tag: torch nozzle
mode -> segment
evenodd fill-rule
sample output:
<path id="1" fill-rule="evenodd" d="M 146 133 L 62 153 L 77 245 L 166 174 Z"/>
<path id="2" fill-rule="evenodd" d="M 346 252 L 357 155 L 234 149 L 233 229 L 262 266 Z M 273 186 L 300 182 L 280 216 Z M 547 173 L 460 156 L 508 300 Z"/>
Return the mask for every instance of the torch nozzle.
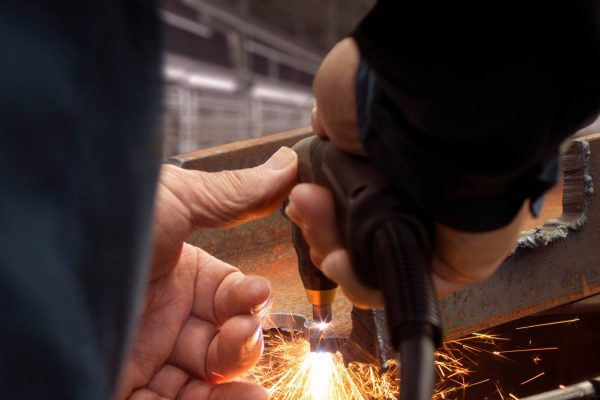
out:
<path id="1" fill-rule="evenodd" d="M 317 320 L 307 320 L 304 325 L 304 334 L 305 338 L 309 343 L 311 352 L 326 352 L 335 353 L 340 345 L 340 338 L 327 336 L 326 333 L 330 323 Z"/>
<path id="2" fill-rule="evenodd" d="M 331 322 L 332 318 L 332 304 L 313 304 L 312 308 L 313 310 L 313 320 L 317 323 L 322 323 L 327 324 Z"/>

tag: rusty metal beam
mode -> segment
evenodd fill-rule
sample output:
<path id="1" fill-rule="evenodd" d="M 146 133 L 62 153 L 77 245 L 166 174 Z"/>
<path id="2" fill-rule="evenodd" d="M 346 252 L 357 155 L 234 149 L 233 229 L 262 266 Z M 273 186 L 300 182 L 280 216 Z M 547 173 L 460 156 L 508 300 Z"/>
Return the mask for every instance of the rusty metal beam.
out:
<path id="1" fill-rule="evenodd" d="M 267 135 L 262 137 L 226 144 L 189 153 L 170 157 L 169 162 L 186 169 L 202 170 L 211 172 L 225 170 L 231 170 L 252 167 L 263 163 L 282 146 L 290 147 L 301 139 L 312 134 L 310 127 L 306 127 L 289 131 Z"/>
<path id="2" fill-rule="evenodd" d="M 565 179 L 565 194 L 562 198 L 564 210 L 562 216 L 541 228 L 523 235 L 517 250 L 489 280 L 468 287 L 443 301 L 442 308 L 447 338 L 454 338 L 586 297 L 600 292 L 600 252 L 595 251 L 600 234 L 600 201 L 595 198 L 592 189 L 600 187 L 600 135 L 592 135 L 578 139 L 564 159 Z M 206 230 L 192 235 L 188 241 L 202 247 L 246 272 L 267 276 L 273 283 L 274 311 L 310 315 L 310 307 L 297 274 L 295 254 L 291 245 L 289 222 L 276 213 L 271 216 L 242 227 L 224 230 Z M 288 146 L 311 133 L 309 128 L 226 145 L 172 158 L 172 162 L 184 168 L 212 171 L 249 167 L 262 163 L 282 145 Z M 351 327 L 350 318 L 351 305 L 340 293 L 334 304 L 335 334 L 348 335 Z M 560 213 L 560 190 L 548 196 L 550 216 Z"/>
<path id="3" fill-rule="evenodd" d="M 312 314 L 312 308 L 306 297 L 305 291 L 298 276 L 296 254 L 291 244 L 291 228 L 290 221 L 282 217 L 278 211 L 269 216 L 239 227 L 223 229 L 207 229 L 196 232 L 189 237 L 187 241 L 204 249 L 219 258 L 239 268 L 246 273 L 266 276 L 272 283 L 272 291 L 273 301 L 272 312 L 294 313 L 306 316 Z M 312 133 L 309 127 L 215 147 L 173 157 L 168 161 L 183 168 L 208 171 L 228 170 L 255 166 L 261 164 L 282 146 L 290 146 Z M 337 316 L 332 334 L 348 336 L 351 328 L 350 314 L 352 306 L 340 292 L 333 306 L 333 314 Z"/>
<path id="4" fill-rule="evenodd" d="M 600 187 L 600 134 L 578 138 L 563 157 L 564 188 L 563 193 L 563 213 L 557 220 L 551 220 L 542 227 L 523 234 L 515 251 L 494 275 L 485 281 L 467 287 L 442 302 L 442 312 L 446 338 L 455 338 L 536 313 L 590 296 L 600 292 L 600 253 L 596 250 L 600 240 L 600 202 L 593 190 Z"/>

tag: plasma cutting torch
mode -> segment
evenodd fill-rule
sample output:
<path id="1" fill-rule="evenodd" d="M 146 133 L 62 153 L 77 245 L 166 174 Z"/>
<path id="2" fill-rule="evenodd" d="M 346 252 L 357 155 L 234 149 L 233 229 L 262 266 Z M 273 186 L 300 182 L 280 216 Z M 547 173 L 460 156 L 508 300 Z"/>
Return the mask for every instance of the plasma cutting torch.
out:
<path id="1" fill-rule="evenodd" d="M 299 181 L 320 184 L 330 190 L 333 195 L 336 211 L 336 218 L 343 243 L 348 250 L 355 273 L 364 284 L 383 292 L 391 344 L 400 355 L 402 388 L 400 400 L 420 400 L 431 399 L 435 382 L 433 353 L 441 340 L 440 316 L 430 272 L 432 228 L 425 218 L 420 217 L 416 207 L 394 192 L 391 185 L 371 164 L 368 159 L 352 155 L 339 150 L 332 142 L 313 136 L 300 141 L 293 148 L 298 154 Z M 294 246 L 298 255 L 299 271 L 310 302 L 313 306 L 313 318 L 318 321 L 330 321 L 332 317 L 331 307 L 336 287 L 335 283 L 326 278 L 311 262 L 308 247 L 298 227 L 293 226 L 293 236 Z"/>

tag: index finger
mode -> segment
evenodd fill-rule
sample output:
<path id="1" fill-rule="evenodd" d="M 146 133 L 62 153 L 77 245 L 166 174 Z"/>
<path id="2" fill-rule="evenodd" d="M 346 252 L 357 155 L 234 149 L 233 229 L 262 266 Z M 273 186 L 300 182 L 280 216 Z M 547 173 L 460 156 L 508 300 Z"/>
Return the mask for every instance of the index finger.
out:
<path id="1" fill-rule="evenodd" d="M 271 289 L 269 281 L 262 277 L 245 275 L 236 268 L 212 256 L 200 249 L 195 249 L 198 253 L 198 270 L 194 290 L 194 299 L 191 312 L 193 316 L 220 325 L 233 316 L 246 314 L 250 315 L 263 308 L 269 303 Z"/>

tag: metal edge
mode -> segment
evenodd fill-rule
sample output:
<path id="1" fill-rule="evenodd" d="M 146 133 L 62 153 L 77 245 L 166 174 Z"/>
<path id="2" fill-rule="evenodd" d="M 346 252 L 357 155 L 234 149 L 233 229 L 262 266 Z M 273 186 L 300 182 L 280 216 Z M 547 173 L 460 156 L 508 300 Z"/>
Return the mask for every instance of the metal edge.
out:
<path id="1" fill-rule="evenodd" d="M 521 247 L 516 250 L 491 277 L 484 281 L 467 286 L 460 291 L 442 300 L 441 305 L 446 339 L 456 338 L 543 311 L 600 293 L 600 271 L 597 267 L 600 262 L 600 253 L 593 250 L 597 247 L 600 233 L 600 202 L 594 199 L 593 187 L 600 185 L 600 133 L 579 138 L 579 150 L 584 157 L 580 157 L 581 163 L 585 159 L 585 167 L 580 168 L 579 195 L 584 200 L 580 205 L 580 212 L 567 211 L 559 220 L 567 221 L 568 235 L 550 240 L 543 246 Z"/>

